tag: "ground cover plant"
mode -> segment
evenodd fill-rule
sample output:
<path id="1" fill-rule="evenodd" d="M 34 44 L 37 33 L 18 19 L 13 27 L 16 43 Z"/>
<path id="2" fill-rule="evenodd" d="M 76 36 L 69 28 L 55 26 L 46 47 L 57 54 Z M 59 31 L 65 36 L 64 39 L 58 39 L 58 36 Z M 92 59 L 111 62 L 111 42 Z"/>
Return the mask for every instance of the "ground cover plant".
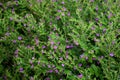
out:
<path id="1" fill-rule="evenodd" d="M 120 0 L 0 0 L 0 80 L 120 80 Z"/>

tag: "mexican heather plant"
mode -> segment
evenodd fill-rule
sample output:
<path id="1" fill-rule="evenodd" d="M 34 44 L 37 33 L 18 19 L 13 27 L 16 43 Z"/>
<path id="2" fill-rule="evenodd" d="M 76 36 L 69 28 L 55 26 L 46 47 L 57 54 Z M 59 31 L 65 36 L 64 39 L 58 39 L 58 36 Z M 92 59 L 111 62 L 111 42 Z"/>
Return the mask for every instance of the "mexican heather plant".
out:
<path id="1" fill-rule="evenodd" d="M 120 4 L 120 0 L 0 0 L 0 80 L 119 80 L 120 78 Z"/>

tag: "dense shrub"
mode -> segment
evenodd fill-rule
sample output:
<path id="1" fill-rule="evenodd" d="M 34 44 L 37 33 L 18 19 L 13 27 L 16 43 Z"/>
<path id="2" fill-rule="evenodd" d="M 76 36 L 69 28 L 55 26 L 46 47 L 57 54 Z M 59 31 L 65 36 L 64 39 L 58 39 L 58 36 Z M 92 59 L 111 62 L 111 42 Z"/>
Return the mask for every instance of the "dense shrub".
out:
<path id="1" fill-rule="evenodd" d="M 0 80 L 119 80 L 120 78 L 120 4 L 120 0 L 14 0 L 0 0 L 0 58 Z"/>

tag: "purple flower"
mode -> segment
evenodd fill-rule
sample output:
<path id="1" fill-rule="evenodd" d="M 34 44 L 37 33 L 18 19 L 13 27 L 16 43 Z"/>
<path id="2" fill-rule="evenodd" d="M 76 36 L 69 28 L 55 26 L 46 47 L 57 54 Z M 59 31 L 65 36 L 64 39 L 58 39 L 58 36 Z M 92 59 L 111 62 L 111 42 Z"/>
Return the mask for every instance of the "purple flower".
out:
<path id="1" fill-rule="evenodd" d="M 104 27 L 103 32 L 106 32 L 106 28 L 105 29 Z"/>
<path id="2" fill-rule="evenodd" d="M 50 78 L 45 78 L 45 80 L 50 80 Z"/>
<path id="3" fill-rule="evenodd" d="M 69 49 L 70 47 L 71 46 L 67 45 L 66 48 Z"/>
<path id="4" fill-rule="evenodd" d="M 23 72 L 23 68 L 20 68 L 19 71 L 22 72 Z"/>
<path id="5" fill-rule="evenodd" d="M 8 32 L 4 35 L 9 36 L 11 34 Z"/>
<path id="6" fill-rule="evenodd" d="M 32 64 L 31 68 L 34 68 L 34 65 Z"/>
<path id="7" fill-rule="evenodd" d="M 90 0 L 90 2 L 94 2 L 94 0 Z"/>
<path id="8" fill-rule="evenodd" d="M 99 19 L 97 18 L 95 18 L 95 19 L 97 23 Z"/>
<path id="9" fill-rule="evenodd" d="M 19 53 L 18 48 L 14 53 L 15 57 L 18 57 L 18 51 Z"/>
<path id="10" fill-rule="evenodd" d="M 97 6 L 95 10 L 98 11 L 98 7 Z"/>
<path id="11" fill-rule="evenodd" d="M 37 36 L 35 39 L 36 45 L 40 44 L 39 43 L 39 40 Z"/>
<path id="12" fill-rule="evenodd" d="M 79 45 L 79 43 L 75 41 L 76 42 L 74 42 L 77 47 Z"/>
<path id="13" fill-rule="evenodd" d="M 3 5 L 0 1 L 0 6 L 2 6 Z"/>
<path id="14" fill-rule="evenodd" d="M 64 4 L 66 2 L 63 1 L 60 3 Z"/>
<path id="15" fill-rule="evenodd" d="M 112 53 L 108 54 L 112 57 L 114 56 L 114 53 Z"/>
<path id="16" fill-rule="evenodd" d="M 80 67 L 83 65 L 81 63 L 77 65 Z"/>
<path id="17" fill-rule="evenodd" d="M 43 49 L 47 47 L 46 46 L 42 46 Z"/>
<path id="18" fill-rule="evenodd" d="M 108 16 L 108 20 L 109 19 L 112 17 L 112 13 L 111 12 Z"/>
<path id="19" fill-rule="evenodd" d="M 40 64 L 40 61 L 38 61 L 38 64 Z"/>
<path id="20" fill-rule="evenodd" d="M 81 74 L 79 74 L 78 77 L 81 78 L 84 76 Z"/>
<path id="21" fill-rule="evenodd" d="M 93 27 L 91 27 L 92 30 L 96 30 L 95 29 L 94 25 Z"/>
<path id="22" fill-rule="evenodd" d="M 67 8 L 63 7 L 63 10 L 66 11 L 66 9 Z"/>
<path id="23" fill-rule="evenodd" d="M 49 66 L 48 64 L 48 68 L 51 68 L 50 64 Z"/>
<path id="24" fill-rule="evenodd" d="M 18 40 L 22 40 L 22 37 L 20 36 L 19 35 Z"/>
<path id="25" fill-rule="evenodd" d="M 58 59 L 63 60 L 62 56 L 61 58 Z"/>
<path id="26" fill-rule="evenodd" d="M 61 65 L 64 67 L 64 64 Z"/>
<path id="27" fill-rule="evenodd" d="M 76 67 L 74 67 L 74 70 L 76 70 Z"/>
<path id="28" fill-rule="evenodd" d="M 101 34 L 97 33 L 96 36 L 99 37 L 100 35 Z"/>
<path id="29" fill-rule="evenodd" d="M 18 48 L 15 52 L 15 54 L 18 54 L 19 50 L 18 52 Z"/>
<path id="30" fill-rule="evenodd" d="M 61 12 L 61 10 L 57 10 L 57 12 Z"/>
<path id="31" fill-rule="evenodd" d="M 30 80 L 34 80 L 34 78 L 32 77 L 30 77 Z"/>
<path id="32" fill-rule="evenodd" d="M 60 18 L 60 16 L 57 16 L 56 19 L 59 20 Z"/>
<path id="33" fill-rule="evenodd" d="M 115 41 L 112 41 L 113 46 L 115 43 Z"/>
<path id="34" fill-rule="evenodd" d="M 58 70 L 56 68 L 55 72 L 58 73 Z"/>
<path id="35" fill-rule="evenodd" d="M 57 46 L 54 46 L 55 51 L 57 48 Z"/>
<path id="36" fill-rule="evenodd" d="M 53 45 L 54 43 L 55 42 L 51 41 L 50 44 Z"/>
<path id="37" fill-rule="evenodd" d="M 88 57 L 86 55 L 85 59 L 88 60 Z"/>
<path id="38" fill-rule="evenodd" d="M 49 73 L 52 73 L 53 71 L 54 70 L 49 70 Z"/>
<path id="39" fill-rule="evenodd" d="M 80 58 L 83 58 L 84 56 L 84 54 L 82 54 L 81 53 Z"/>
<path id="40" fill-rule="evenodd" d="M 70 12 L 69 11 L 67 15 L 70 16 Z"/>
<path id="41" fill-rule="evenodd" d="M 14 20 L 12 19 L 14 18 L 10 17 L 10 21 Z"/>
<path id="42" fill-rule="evenodd" d="M 13 43 L 16 43 L 16 40 L 13 40 Z"/>
<path id="43" fill-rule="evenodd" d="M 95 56 L 94 58 L 93 56 L 92 60 L 96 60 Z"/>

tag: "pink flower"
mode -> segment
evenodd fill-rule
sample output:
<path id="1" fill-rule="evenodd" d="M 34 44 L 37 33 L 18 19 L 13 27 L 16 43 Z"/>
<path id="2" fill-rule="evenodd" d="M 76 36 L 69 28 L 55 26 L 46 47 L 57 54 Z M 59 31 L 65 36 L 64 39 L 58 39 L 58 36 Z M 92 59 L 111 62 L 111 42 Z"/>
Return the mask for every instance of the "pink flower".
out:
<path id="1" fill-rule="evenodd" d="M 79 74 L 78 77 L 81 78 L 84 76 L 81 74 Z"/>
<path id="2" fill-rule="evenodd" d="M 19 35 L 18 40 L 22 40 L 22 37 L 20 36 Z"/>
<path id="3" fill-rule="evenodd" d="M 64 67 L 64 64 L 61 65 Z"/>
<path id="4" fill-rule="evenodd" d="M 66 2 L 63 1 L 60 3 L 64 4 Z"/>
<path id="5" fill-rule="evenodd" d="M 57 48 L 57 46 L 54 46 L 55 51 Z"/>
<path id="6" fill-rule="evenodd" d="M 112 53 L 108 54 L 112 57 L 114 56 L 114 53 Z"/>

